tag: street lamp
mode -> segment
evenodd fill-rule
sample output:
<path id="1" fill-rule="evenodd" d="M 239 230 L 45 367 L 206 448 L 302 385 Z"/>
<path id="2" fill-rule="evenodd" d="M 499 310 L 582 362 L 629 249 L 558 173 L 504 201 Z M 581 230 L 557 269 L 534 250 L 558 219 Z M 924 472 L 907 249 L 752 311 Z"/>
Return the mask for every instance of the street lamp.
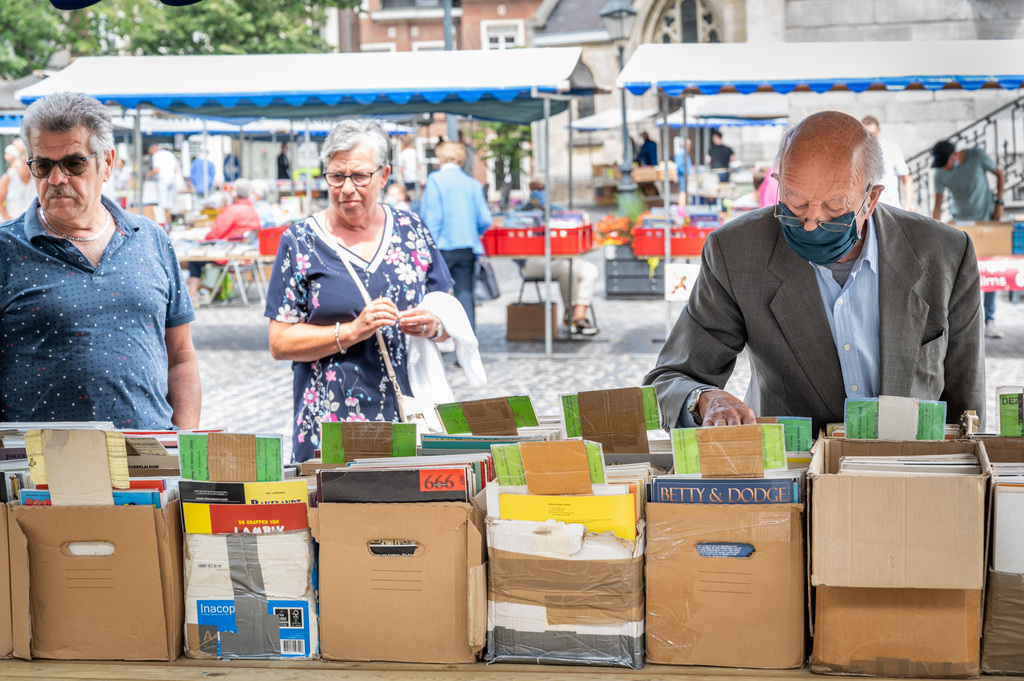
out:
<path id="1" fill-rule="evenodd" d="M 611 39 L 616 45 L 618 49 L 618 62 L 620 73 L 624 66 L 624 46 L 630 35 L 637 12 L 632 6 L 629 0 L 611 0 L 602 8 L 599 14 Z M 631 176 L 632 162 L 630 144 L 627 125 L 626 104 L 626 95 L 624 87 L 621 93 L 623 160 L 620 169 L 620 181 L 617 188 L 619 193 L 623 194 L 635 192 L 637 187 Z"/>

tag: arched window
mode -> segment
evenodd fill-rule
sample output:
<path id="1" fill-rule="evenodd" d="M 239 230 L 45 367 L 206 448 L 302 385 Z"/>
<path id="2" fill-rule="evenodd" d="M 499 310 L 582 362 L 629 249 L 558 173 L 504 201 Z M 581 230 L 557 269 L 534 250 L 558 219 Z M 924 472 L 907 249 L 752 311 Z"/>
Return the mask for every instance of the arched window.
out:
<path id="1" fill-rule="evenodd" d="M 673 0 L 665 6 L 656 24 L 653 43 L 691 43 L 700 42 L 713 43 L 722 42 L 722 25 L 714 5 L 708 0 Z"/>

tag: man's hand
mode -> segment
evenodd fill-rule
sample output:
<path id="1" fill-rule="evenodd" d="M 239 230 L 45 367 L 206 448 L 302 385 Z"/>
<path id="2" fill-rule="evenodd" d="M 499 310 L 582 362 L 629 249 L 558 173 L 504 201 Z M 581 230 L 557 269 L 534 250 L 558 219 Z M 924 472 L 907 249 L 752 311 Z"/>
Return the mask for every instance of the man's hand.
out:
<path id="1" fill-rule="evenodd" d="M 1001 221 L 1004 211 L 1004 206 L 1000 205 L 995 205 L 992 216 L 992 221 Z"/>
<path id="2" fill-rule="evenodd" d="M 702 426 L 708 426 L 756 424 L 755 415 L 746 404 L 728 392 L 721 390 L 712 390 L 701 393 L 698 402 L 698 409 L 703 419 Z"/>

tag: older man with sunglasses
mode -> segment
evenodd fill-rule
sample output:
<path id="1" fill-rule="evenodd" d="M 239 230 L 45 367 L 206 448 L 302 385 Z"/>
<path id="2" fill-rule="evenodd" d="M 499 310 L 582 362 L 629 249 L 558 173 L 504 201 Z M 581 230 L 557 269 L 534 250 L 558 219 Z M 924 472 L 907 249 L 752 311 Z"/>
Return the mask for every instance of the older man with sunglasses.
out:
<path id="1" fill-rule="evenodd" d="M 198 428 L 201 397 L 197 361 L 188 325 L 195 317 L 182 274 L 168 237 L 155 222 L 125 211 L 101 195 L 102 184 L 113 174 L 115 156 L 110 112 L 95 99 L 77 93 L 57 93 L 33 103 L 24 113 L 21 131 L 38 196 L 22 216 L 0 226 L 0 421 L 111 421 L 118 429 Z"/>
<path id="2" fill-rule="evenodd" d="M 815 429 L 843 420 L 845 399 L 885 395 L 947 401 L 947 414 L 954 419 L 969 408 L 983 417 L 985 385 L 982 312 L 977 263 L 972 243 L 963 232 L 926 217 L 878 204 L 883 170 L 879 143 L 856 118 L 832 110 L 810 115 L 784 134 L 777 159 L 781 202 L 743 216 L 711 234 L 702 253 L 701 274 L 653 370 L 644 380 L 657 388 L 664 428 L 748 424 L 758 416 L 810 416 Z M 723 390 L 741 350 L 747 348 L 752 374 L 745 402 Z"/>

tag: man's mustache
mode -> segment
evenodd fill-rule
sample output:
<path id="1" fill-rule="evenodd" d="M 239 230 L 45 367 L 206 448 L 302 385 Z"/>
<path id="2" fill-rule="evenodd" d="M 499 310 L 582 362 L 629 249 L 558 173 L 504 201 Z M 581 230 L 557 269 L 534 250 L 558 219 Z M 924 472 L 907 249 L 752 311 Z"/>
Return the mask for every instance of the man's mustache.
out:
<path id="1" fill-rule="evenodd" d="M 79 197 L 77 193 L 74 189 L 67 185 L 61 185 L 49 188 L 46 194 L 46 198 L 57 196 Z"/>

